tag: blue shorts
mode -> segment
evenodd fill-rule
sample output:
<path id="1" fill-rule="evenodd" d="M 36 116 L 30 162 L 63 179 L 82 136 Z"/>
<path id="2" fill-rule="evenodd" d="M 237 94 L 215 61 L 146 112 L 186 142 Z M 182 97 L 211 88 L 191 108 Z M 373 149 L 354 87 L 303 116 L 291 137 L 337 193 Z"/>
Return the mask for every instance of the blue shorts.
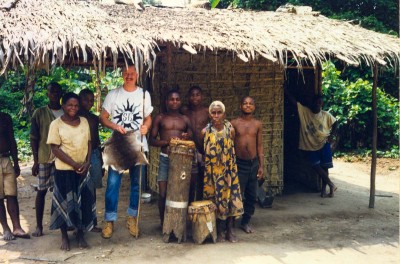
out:
<path id="1" fill-rule="evenodd" d="M 306 151 L 309 160 L 312 166 L 318 166 L 318 165 L 325 169 L 332 168 L 333 166 L 332 157 L 332 153 L 330 145 L 331 144 L 327 142 L 320 150 L 314 151 Z"/>
<path id="2" fill-rule="evenodd" d="M 157 181 L 168 181 L 169 162 L 169 158 L 167 154 L 161 153 L 160 152 L 159 162 L 158 173 L 157 177 Z"/>

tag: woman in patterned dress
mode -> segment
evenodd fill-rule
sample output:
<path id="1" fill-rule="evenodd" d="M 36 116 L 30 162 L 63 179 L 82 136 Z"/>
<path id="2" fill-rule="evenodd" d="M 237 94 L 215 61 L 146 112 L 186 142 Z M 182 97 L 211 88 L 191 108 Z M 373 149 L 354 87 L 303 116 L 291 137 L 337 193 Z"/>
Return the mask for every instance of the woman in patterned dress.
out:
<path id="1" fill-rule="evenodd" d="M 225 120 L 225 107 L 223 103 L 219 101 L 213 101 L 209 107 L 209 111 L 211 122 L 201 131 L 204 138 L 205 162 L 204 193 L 204 198 L 213 201 L 217 207 L 217 240 L 220 242 L 227 240 L 231 242 L 237 242 L 237 239 L 233 232 L 233 223 L 235 218 L 243 215 L 243 205 L 237 173 L 236 159 L 234 147 L 234 140 L 235 132 L 233 127 L 229 121 Z"/>

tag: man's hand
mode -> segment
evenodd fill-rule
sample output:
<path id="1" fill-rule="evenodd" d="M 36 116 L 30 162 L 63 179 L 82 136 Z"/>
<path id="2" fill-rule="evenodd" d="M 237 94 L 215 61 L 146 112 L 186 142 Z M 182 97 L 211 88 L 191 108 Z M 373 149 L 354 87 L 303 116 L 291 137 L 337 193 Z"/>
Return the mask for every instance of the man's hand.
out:
<path id="1" fill-rule="evenodd" d="M 122 134 L 126 134 L 127 133 L 124 127 L 120 126 L 121 125 L 116 125 L 114 129 L 114 131 L 116 131 Z"/>
<path id="2" fill-rule="evenodd" d="M 39 164 L 36 162 L 35 161 L 32 167 L 32 176 L 36 176 L 35 177 L 38 175 L 39 171 Z"/>
<path id="3" fill-rule="evenodd" d="M 263 179 L 263 168 L 261 167 L 259 167 L 257 174 L 257 180 L 259 180 Z"/>
<path id="4" fill-rule="evenodd" d="M 146 135 L 148 132 L 148 127 L 145 125 L 141 125 L 140 130 L 141 135 Z"/>
<path id="5" fill-rule="evenodd" d="M 20 175 L 20 171 L 21 173 L 20 168 L 18 163 L 14 163 L 14 170 L 16 177 L 19 177 Z"/>
<path id="6" fill-rule="evenodd" d="M 183 140 L 188 140 L 189 138 L 189 134 L 187 133 L 183 133 L 182 132 L 181 137 Z"/>

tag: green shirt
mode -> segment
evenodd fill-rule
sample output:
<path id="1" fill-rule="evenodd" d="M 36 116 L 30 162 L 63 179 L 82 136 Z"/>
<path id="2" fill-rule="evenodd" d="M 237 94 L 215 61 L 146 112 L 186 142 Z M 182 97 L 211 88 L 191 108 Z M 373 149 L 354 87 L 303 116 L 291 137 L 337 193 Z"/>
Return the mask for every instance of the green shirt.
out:
<path id="1" fill-rule="evenodd" d="M 52 111 L 48 106 L 43 106 L 45 107 L 38 108 L 33 114 L 31 121 L 31 125 L 30 138 L 34 139 L 39 141 L 38 152 L 38 163 L 49 163 L 53 161 L 54 157 L 52 154 L 50 145 L 47 145 L 47 140 L 50 124 L 55 118 L 55 117 Z"/>

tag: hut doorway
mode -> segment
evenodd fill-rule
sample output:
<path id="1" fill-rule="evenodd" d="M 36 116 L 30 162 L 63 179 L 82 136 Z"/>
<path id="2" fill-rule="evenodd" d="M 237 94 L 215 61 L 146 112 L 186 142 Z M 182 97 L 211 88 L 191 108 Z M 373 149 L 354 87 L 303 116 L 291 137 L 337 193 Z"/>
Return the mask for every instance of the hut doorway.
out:
<path id="1" fill-rule="evenodd" d="M 300 124 L 297 112 L 297 107 L 288 100 L 285 94 L 284 105 L 284 187 L 284 193 L 289 193 L 301 191 L 312 192 L 317 192 L 321 189 L 319 177 L 313 170 L 303 152 L 298 149 L 299 133 L 299 128 Z M 298 100 L 304 104 L 308 104 L 313 95 L 320 92 L 320 77 L 317 69 L 312 67 L 304 68 L 301 72 L 298 68 L 294 67 L 286 69 L 285 86 Z"/>

